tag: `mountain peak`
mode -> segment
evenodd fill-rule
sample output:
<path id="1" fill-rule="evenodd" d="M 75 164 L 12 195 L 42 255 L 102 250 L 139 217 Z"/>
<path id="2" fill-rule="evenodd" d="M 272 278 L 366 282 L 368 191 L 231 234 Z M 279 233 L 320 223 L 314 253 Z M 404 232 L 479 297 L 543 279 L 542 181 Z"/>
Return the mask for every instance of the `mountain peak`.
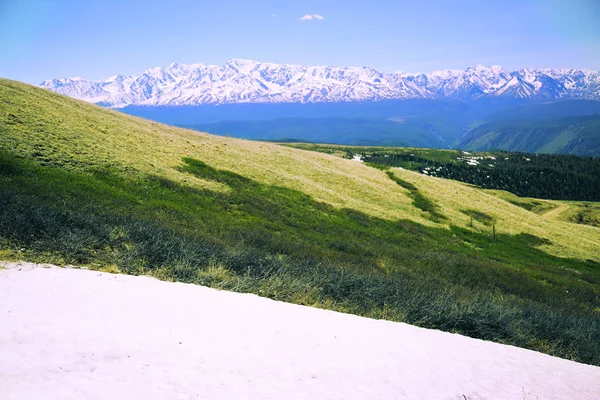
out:
<path id="1" fill-rule="evenodd" d="M 150 68 L 144 72 L 148 73 L 161 72 L 165 70 L 161 67 L 157 66 L 157 67 Z"/>
<path id="2" fill-rule="evenodd" d="M 232 58 L 226 62 L 224 66 L 231 68 L 239 72 L 246 73 L 250 72 L 254 68 L 260 65 L 260 63 L 255 61 L 244 59 Z"/>
<path id="3" fill-rule="evenodd" d="M 455 76 L 459 75 L 464 72 L 462 70 L 452 69 L 446 69 L 444 70 L 436 70 L 429 74 L 425 74 L 425 75 L 429 75 L 434 77 L 438 77 L 446 79 Z"/>
<path id="4" fill-rule="evenodd" d="M 121 75 L 113 75 L 105 80 L 104 82 L 109 82 L 122 81 L 125 77 Z"/>
<path id="5" fill-rule="evenodd" d="M 251 64 L 260 64 L 260 62 L 252 60 L 239 58 L 231 58 L 225 63 L 228 64 L 242 65 Z"/>
<path id="6" fill-rule="evenodd" d="M 500 66 L 496 65 L 485 66 L 485 65 L 478 64 L 478 65 L 468 67 L 466 71 L 472 71 L 480 73 L 483 72 L 487 72 L 500 73 L 505 72 L 504 68 Z"/>

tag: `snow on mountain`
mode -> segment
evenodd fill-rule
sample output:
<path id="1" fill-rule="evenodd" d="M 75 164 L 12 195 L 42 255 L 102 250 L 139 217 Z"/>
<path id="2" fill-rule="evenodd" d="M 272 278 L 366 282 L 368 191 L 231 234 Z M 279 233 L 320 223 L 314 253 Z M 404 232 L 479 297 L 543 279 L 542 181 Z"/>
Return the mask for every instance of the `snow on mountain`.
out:
<path id="1" fill-rule="evenodd" d="M 374 100 L 423 98 L 428 99 L 446 98 L 464 100 L 487 96 L 501 96 L 517 98 L 573 98 L 600 99 L 600 73 L 596 71 L 576 69 L 526 69 L 510 72 L 498 66 L 487 67 L 479 65 L 462 70 L 445 70 L 424 74 L 410 74 L 399 71 L 391 74 L 382 73 L 368 67 L 343 67 L 294 65 L 267 63 L 238 59 L 231 59 L 221 66 L 198 64 L 173 64 L 166 68 L 156 67 L 134 76 L 116 75 L 102 81 L 91 81 L 80 78 L 63 78 L 44 81 L 40 86 L 53 91 L 79 99 L 116 108 L 132 105 L 165 106 L 235 103 L 338 102 Z"/>

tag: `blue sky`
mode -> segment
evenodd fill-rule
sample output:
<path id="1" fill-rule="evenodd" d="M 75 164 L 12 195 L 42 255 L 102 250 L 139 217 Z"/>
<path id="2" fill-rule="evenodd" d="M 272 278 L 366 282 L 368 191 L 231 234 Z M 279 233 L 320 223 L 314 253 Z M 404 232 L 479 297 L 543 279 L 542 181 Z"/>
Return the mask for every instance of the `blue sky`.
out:
<path id="1" fill-rule="evenodd" d="M 118 0 L 0 0 L 0 76 L 36 84 L 45 79 L 78 75 L 90 79 L 103 79 L 115 74 L 134 74 L 155 66 L 167 66 L 174 62 L 220 64 L 231 58 L 244 58 L 267 62 L 323 65 L 364 65 L 383 71 L 429 72 L 436 69 L 463 68 L 476 64 L 501 65 L 510 70 L 524 67 L 583 68 L 600 69 L 600 0 L 506 0 L 502 1 L 444 0 L 403 1 L 399 0 L 310 0 L 304 1 L 282 0 Z"/>

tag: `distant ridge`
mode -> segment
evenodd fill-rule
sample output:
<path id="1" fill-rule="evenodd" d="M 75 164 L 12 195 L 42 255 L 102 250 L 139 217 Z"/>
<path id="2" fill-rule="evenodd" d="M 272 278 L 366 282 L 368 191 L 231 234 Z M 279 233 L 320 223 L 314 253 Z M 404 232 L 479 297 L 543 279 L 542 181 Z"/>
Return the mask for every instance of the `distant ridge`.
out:
<path id="1" fill-rule="evenodd" d="M 460 140 L 457 147 L 474 151 L 485 151 L 497 149 L 535 153 L 571 154 L 596 157 L 600 156 L 600 114 L 594 115 L 575 116 L 548 118 L 536 118 L 493 121 L 481 125 L 471 131 Z"/>
<path id="2" fill-rule="evenodd" d="M 116 75 L 102 81 L 91 81 L 79 77 L 46 80 L 39 86 L 81 100 L 114 108 L 120 108 L 132 105 L 145 106 L 190 106 L 207 104 L 256 103 L 303 103 L 367 101 L 397 99 L 442 99 L 465 100 L 488 97 L 527 99 L 600 99 L 600 72 L 582 69 L 539 69 L 527 68 L 510 72 L 498 66 L 487 67 L 479 65 L 463 70 L 445 70 L 424 74 L 411 74 L 400 72 L 386 74 L 367 67 L 347 67 L 311 66 L 265 63 L 239 59 L 231 59 L 221 66 L 198 64 L 172 64 L 168 68 L 154 67 L 138 75 L 128 76 Z"/>

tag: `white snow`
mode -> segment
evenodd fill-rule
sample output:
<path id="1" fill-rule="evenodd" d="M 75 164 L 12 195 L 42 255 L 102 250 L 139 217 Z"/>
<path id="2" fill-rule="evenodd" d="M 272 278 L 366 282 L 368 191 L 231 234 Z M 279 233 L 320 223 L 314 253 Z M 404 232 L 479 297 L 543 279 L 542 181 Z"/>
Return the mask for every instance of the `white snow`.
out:
<path id="1" fill-rule="evenodd" d="M 30 264 L 8 264 L 0 272 L 0 395 L 3 400 L 52 399 L 312 399 L 598 399 L 600 395 L 600 368 L 557 358 L 531 351 L 404 324 L 366 318 L 278 302 L 251 295 L 219 291 L 199 286 L 159 281 L 151 278 L 116 275 L 76 269 L 44 268 Z"/>
<path id="2" fill-rule="evenodd" d="M 425 98 L 431 99 L 447 97 L 461 99 L 486 95 L 521 97 L 536 97 L 544 90 L 552 92 L 556 98 L 568 97 L 600 99 L 599 83 L 600 76 L 597 72 L 572 69 L 557 70 L 545 69 L 524 69 L 510 73 L 498 66 L 485 67 L 480 65 L 462 70 L 447 70 L 435 71 L 429 74 L 384 73 L 365 67 L 309 66 L 298 65 L 266 63 L 242 59 L 231 59 L 221 66 L 198 64 L 172 64 L 167 68 L 153 67 L 138 75 L 118 78 L 114 76 L 102 81 L 91 81 L 80 78 L 69 78 L 46 80 L 40 86 L 59 93 L 90 102 L 103 102 L 112 107 L 124 107 L 128 105 L 167 106 L 235 103 L 330 102 Z"/>
<path id="3" fill-rule="evenodd" d="M 463 71 L 455 69 L 454 70 L 446 69 L 444 70 L 436 70 L 429 74 L 431 77 L 444 79 L 448 79 L 453 77 L 458 76 L 463 73 Z"/>

